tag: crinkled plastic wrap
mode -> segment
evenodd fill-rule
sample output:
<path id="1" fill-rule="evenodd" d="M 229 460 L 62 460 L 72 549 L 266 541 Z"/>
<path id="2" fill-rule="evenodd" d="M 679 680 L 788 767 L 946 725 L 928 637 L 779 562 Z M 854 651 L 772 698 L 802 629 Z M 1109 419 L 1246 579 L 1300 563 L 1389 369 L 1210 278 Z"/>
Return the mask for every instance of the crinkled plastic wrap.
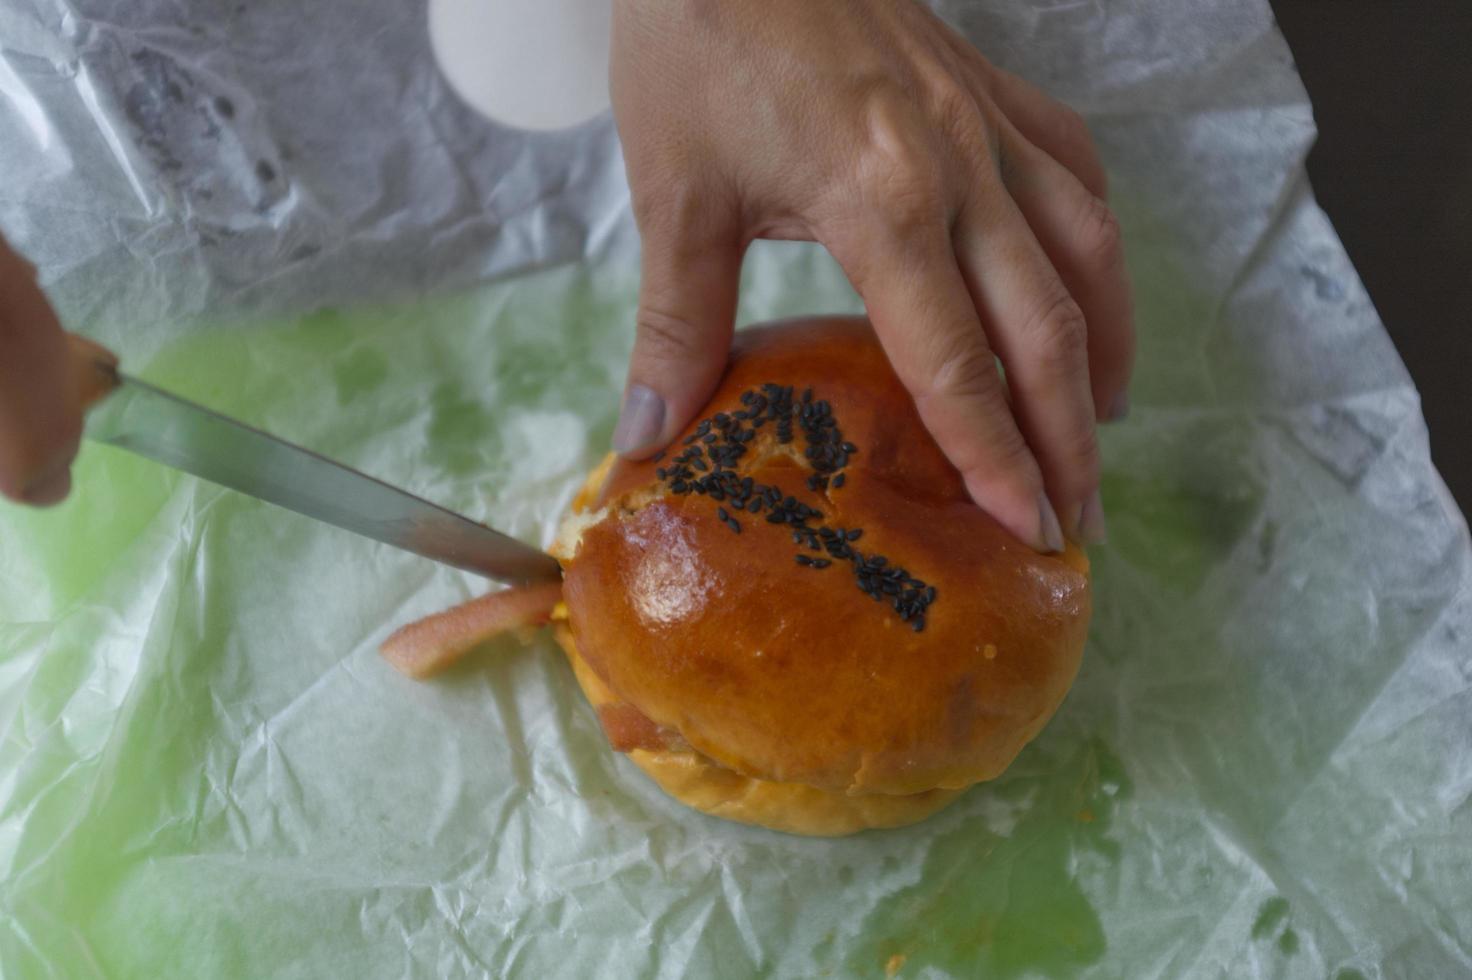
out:
<path id="1" fill-rule="evenodd" d="M 607 745 L 552 642 L 498 643 L 439 681 L 415 684 L 387 669 L 374 648 L 394 625 L 486 589 L 485 583 L 100 447 L 83 451 L 73 500 L 53 513 L 0 508 L 0 964 L 13 977 L 730 976 L 1451 977 L 1472 974 L 1472 607 L 1466 527 L 1430 465 L 1416 393 L 1303 175 L 1312 114 L 1265 3 L 1238 0 L 992 1 L 941 8 L 991 55 L 1083 109 L 1108 161 L 1139 299 L 1140 360 L 1130 419 L 1104 434 L 1111 543 L 1097 551 L 1097 612 L 1082 673 L 1063 710 L 1006 775 L 921 826 L 833 841 L 794 838 L 708 819 L 671 802 Z M 559 135 L 525 135 L 479 120 L 452 99 L 433 68 L 418 4 L 362 0 L 280 4 L 12 0 L 0 8 L 0 228 L 37 263 L 67 322 L 109 342 L 136 372 L 522 536 L 544 542 L 582 475 L 607 445 L 631 334 L 637 256 L 616 140 L 607 118 Z M 834 264 L 809 245 L 759 246 L 747 266 L 742 318 L 858 307 Z"/>

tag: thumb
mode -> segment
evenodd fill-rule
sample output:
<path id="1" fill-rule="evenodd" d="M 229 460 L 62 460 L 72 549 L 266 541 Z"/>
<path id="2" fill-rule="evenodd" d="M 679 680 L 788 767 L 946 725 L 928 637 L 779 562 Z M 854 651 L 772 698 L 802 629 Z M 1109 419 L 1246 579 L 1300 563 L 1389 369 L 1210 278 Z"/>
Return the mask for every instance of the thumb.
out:
<path id="1" fill-rule="evenodd" d="M 645 237 L 636 338 L 618 424 L 613 435 L 614 451 L 629 458 L 644 458 L 669 443 L 703 407 L 724 371 L 732 337 L 742 255 L 736 237 L 692 241 L 677 232 Z"/>

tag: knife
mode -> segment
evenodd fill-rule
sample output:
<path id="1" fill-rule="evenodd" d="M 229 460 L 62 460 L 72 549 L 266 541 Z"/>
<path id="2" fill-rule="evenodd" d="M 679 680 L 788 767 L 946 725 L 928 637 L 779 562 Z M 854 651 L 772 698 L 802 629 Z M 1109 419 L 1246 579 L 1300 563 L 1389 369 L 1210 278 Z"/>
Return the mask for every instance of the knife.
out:
<path id="1" fill-rule="evenodd" d="M 476 522 L 305 449 L 289 443 L 122 373 L 115 354 L 84 338 L 68 334 L 79 405 L 88 412 L 85 435 L 90 440 L 119 447 L 210 481 L 355 533 L 473 573 L 515 584 L 560 579 L 560 566 L 550 555 Z"/>

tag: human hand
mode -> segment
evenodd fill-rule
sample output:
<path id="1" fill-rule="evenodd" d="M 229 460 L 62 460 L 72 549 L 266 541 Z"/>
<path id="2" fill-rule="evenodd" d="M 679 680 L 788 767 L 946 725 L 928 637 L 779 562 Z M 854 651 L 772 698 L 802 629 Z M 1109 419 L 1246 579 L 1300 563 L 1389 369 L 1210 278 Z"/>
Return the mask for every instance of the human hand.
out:
<path id="1" fill-rule="evenodd" d="M 670 441 L 704 404 L 723 371 L 731 339 L 742 255 L 754 238 L 819 241 L 834 255 L 865 302 L 876 332 L 930 432 L 962 475 L 973 498 L 1022 540 L 1041 550 L 1062 550 L 1064 534 L 1095 542 L 1105 534 L 1095 422 L 1124 414 L 1134 346 L 1131 301 L 1116 221 L 1105 203 L 1105 176 L 1080 116 L 994 65 L 913 0 L 615 0 L 610 87 L 644 251 L 637 337 L 614 448 L 628 457 L 645 457 Z"/>
<path id="2" fill-rule="evenodd" d="M 45 506 L 61 501 L 70 490 L 70 464 L 77 451 L 81 432 L 81 413 L 75 398 L 65 336 L 48 301 L 34 281 L 34 269 L 0 239 L 0 494 L 18 502 Z"/>

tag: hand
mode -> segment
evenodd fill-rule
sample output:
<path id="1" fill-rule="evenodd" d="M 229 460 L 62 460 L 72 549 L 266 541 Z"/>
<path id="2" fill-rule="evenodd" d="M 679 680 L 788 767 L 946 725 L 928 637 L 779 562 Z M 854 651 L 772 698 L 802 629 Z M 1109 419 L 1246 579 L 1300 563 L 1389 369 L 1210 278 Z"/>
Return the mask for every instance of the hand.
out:
<path id="1" fill-rule="evenodd" d="M 16 501 L 45 506 L 61 501 L 70 490 L 70 464 L 78 449 L 81 430 L 80 411 L 72 394 L 73 386 L 65 336 L 47 300 L 34 281 L 34 269 L 0 240 L 0 494 Z"/>
<path id="2" fill-rule="evenodd" d="M 925 8 L 909 0 L 615 0 L 610 85 L 644 251 L 637 337 L 614 448 L 631 457 L 647 456 L 670 441 L 703 405 L 722 373 L 730 344 L 742 254 L 756 237 L 818 241 L 834 255 L 865 302 L 878 335 L 935 439 L 960 471 L 973 498 L 1025 542 L 1043 550 L 1061 550 L 1064 532 L 1090 542 L 1104 536 L 1095 422 L 1123 414 L 1133 354 L 1132 308 L 1116 221 L 1105 203 L 1105 177 L 1081 117 L 989 62 Z"/>

